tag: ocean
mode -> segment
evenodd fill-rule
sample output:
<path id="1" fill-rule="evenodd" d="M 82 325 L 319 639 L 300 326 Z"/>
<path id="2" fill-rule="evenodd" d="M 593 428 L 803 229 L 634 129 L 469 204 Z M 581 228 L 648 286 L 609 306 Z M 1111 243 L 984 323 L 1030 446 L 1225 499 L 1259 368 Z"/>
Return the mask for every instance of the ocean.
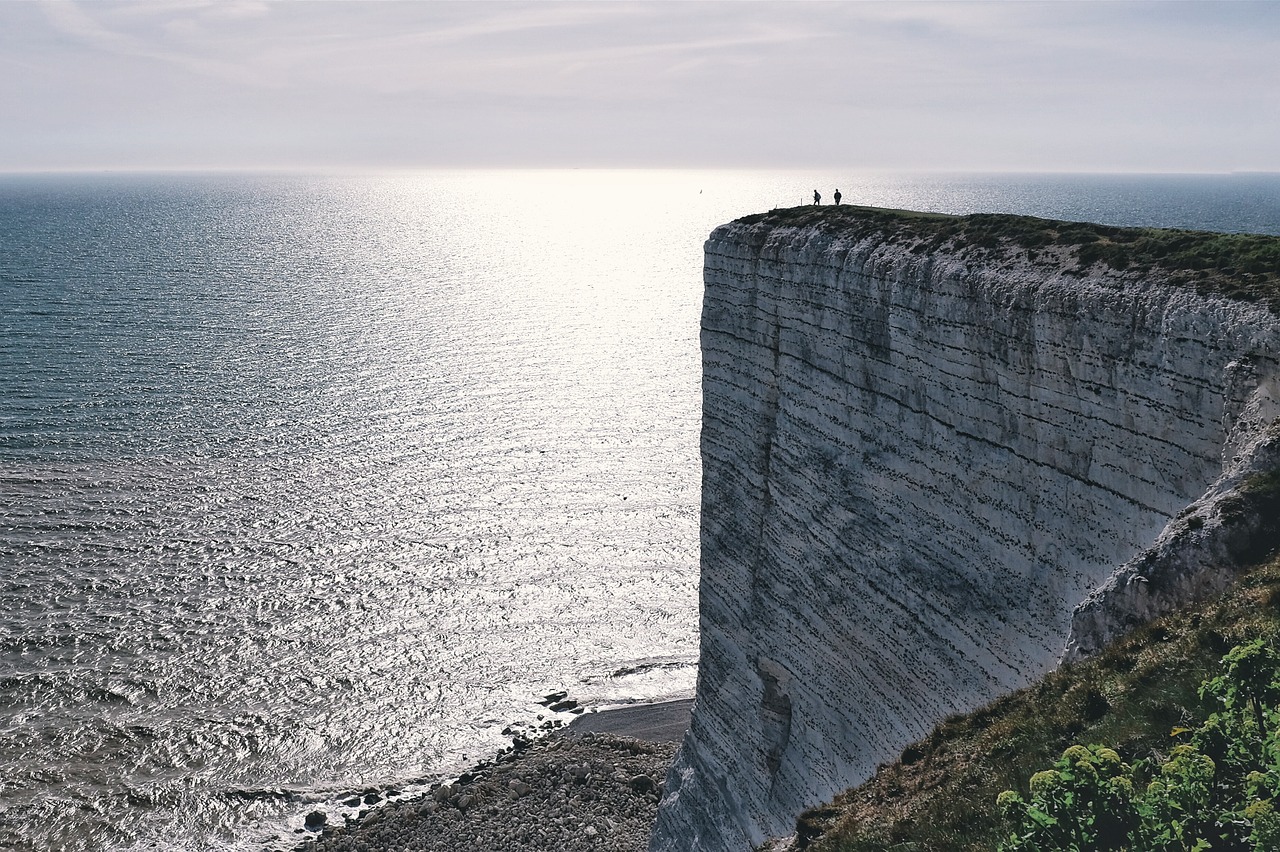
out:
<path id="1" fill-rule="evenodd" d="M 547 709 L 544 696 L 562 691 L 587 707 L 686 696 L 694 689 L 697 653 L 701 246 L 720 222 L 841 189 L 845 202 L 950 212 L 998 211 L 1110 223 L 1280 234 L 1280 175 L 894 175 L 861 173 L 549 170 L 341 175 L 183 174 L 0 175 L 0 850 L 253 850 L 293 848 L 309 810 L 342 817 L 353 792 L 393 787 L 407 794 L 494 752 L 519 732 L 570 716 Z"/>

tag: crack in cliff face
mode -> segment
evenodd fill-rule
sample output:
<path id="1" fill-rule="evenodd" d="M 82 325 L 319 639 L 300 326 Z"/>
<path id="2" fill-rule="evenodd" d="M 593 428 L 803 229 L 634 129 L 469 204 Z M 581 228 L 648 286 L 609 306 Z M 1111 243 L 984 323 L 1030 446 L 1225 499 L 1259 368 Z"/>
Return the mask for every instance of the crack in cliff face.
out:
<path id="1" fill-rule="evenodd" d="M 695 719 L 671 774 L 650 849 L 657 851 L 744 852 L 769 836 L 790 834 L 797 813 L 860 781 L 946 715 L 975 707 L 1052 669 L 1070 636 L 1069 654 L 1083 653 L 1134 622 L 1223 581 L 1237 560 L 1275 532 L 1267 471 L 1280 467 L 1276 378 L 1280 373 L 1280 326 L 1266 310 L 1115 272 L 1065 270 L 1046 249 L 1040 262 L 939 249 L 869 233 L 738 223 L 718 229 L 707 242 L 702 333 L 704 383 L 701 623 L 702 646 Z"/>

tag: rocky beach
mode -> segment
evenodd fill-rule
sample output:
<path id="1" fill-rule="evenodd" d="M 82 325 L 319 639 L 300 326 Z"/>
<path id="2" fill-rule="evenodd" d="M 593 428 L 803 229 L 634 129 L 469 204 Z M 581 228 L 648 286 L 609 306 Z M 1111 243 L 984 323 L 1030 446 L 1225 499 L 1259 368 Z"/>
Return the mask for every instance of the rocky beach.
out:
<path id="1" fill-rule="evenodd" d="M 646 849 L 668 767 L 689 721 L 691 700 L 619 708 L 577 717 L 569 726 L 539 740 L 516 738 L 511 749 L 419 798 L 392 802 L 366 811 L 342 825 L 324 823 L 321 813 L 312 815 L 307 827 L 318 834 L 299 848 L 311 852 L 443 852 L 469 848 L 537 852 L 639 852 Z"/>

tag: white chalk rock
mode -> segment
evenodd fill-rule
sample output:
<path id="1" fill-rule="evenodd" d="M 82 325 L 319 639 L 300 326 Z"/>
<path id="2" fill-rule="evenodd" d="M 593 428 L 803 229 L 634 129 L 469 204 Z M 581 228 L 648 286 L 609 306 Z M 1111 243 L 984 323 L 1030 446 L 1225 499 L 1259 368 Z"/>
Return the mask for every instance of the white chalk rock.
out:
<path id="1" fill-rule="evenodd" d="M 1079 271 L 1061 254 L 923 248 L 912 241 L 766 224 L 735 223 L 716 229 L 706 244 L 702 344 L 704 368 L 701 659 L 693 723 L 670 775 L 650 849 L 739 852 L 794 831 L 798 813 L 861 781 L 944 718 L 1027 684 L 1055 666 L 1069 638 L 1073 656 L 1180 598 L 1172 593 L 1153 605 L 1135 577 L 1146 553 L 1176 538 L 1180 511 L 1200 498 L 1221 499 L 1247 472 L 1280 459 L 1268 430 L 1275 417 L 1280 325 L 1265 309 L 1102 269 Z M 1194 573 L 1213 545 L 1175 570 Z M 1072 610 L 1097 589 L 1081 613 L 1073 636 Z M 1206 542 L 1216 528 L 1212 520 L 1193 531 Z"/>

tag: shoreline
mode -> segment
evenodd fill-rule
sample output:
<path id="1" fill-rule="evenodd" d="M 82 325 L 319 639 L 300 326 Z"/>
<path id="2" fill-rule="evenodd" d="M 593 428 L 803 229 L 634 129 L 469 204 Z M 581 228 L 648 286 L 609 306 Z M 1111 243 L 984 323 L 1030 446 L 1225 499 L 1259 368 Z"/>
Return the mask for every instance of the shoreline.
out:
<path id="1" fill-rule="evenodd" d="M 437 784 L 420 796 L 392 801 L 348 818 L 344 824 L 328 824 L 320 812 L 310 815 L 297 852 L 442 852 L 464 848 L 489 848 L 525 852 L 643 852 L 646 848 L 671 761 L 688 726 L 693 698 L 622 706 L 580 713 L 567 724 L 531 741 L 518 738 L 491 761 L 477 765 L 454 781 Z"/>
<path id="2" fill-rule="evenodd" d="M 581 733 L 592 732 L 625 736 L 648 742 L 670 742 L 678 745 L 689 727 L 693 702 L 693 697 L 658 702 L 612 706 L 598 710 L 585 712 L 575 717 L 566 727 L 568 731 Z"/>

